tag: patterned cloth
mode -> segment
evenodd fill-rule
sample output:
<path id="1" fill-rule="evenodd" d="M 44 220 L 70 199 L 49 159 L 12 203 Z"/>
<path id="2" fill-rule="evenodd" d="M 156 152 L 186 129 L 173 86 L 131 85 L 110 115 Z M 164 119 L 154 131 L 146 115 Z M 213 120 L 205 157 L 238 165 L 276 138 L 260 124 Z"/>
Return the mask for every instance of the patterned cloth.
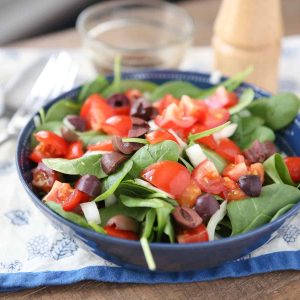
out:
<path id="1" fill-rule="evenodd" d="M 0 233 L 1 237 L 0 250 L 0 291 L 16 290 L 44 285 L 52 285 L 67 284 L 89 279 L 103 281 L 134 282 L 138 283 L 187 282 L 210 280 L 227 277 L 235 277 L 277 270 L 294 269 L 300 270 L 300 214 L 281 227 L 266 244 L 245 257 L 216 268 L 195 272 L 175 273 L 156 273 L 132 271 L 119 267 L 84 250 L 80 246 L 80 242 L 67 234 L 57 227 L 53 227 L 52 223 L 36 209 L 22 187 L 16 172 L 13 157 L 10 153 L 14 153 L 15 143 L 11 142 L 0 149 L 0 184 L 1 188 L 0 223 Z M 299 70 L 295 68 L 300 65 L 300 36 L 284 40 L 284 45 L 282 58 L 280 86 L 282 90 L 292 90 L 300 93 L 300 83 Z M 31 51 L 1 50 L 0 55 L 0 64 L 4 67 L 0 79 L 2 83 L 7 82 L 7 78 L 23 64 L 46 52 Z M 209 71 L 212 59 L 211 50 L 207 48 L 192 48 L 189 52 L 182 65 L 182 69 Z M 82 80 L 92 78 L 94 74 L 92 69 L 83 65 L 81 69 Z M 84 58 L 79 50 L 71 53 L 74 59 L 83 62 Z M 6 125 L 0 122 L 0 127 Z"/>

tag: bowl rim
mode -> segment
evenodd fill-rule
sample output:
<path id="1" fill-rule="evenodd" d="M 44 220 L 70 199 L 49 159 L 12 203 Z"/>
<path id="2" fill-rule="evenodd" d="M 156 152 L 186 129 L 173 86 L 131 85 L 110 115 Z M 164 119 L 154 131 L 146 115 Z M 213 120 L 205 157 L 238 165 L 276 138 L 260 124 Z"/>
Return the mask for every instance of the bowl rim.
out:
<path id="1" fill-rule="evenodd" d="M 64 218 L 56 213 L 43 203 L 34 192 L 30 189 L 28 184 L 27 184 L 19 162 L 19 155 L 24 145 L 20 142 L 23 140 L 27 141 L 32 132 L 28 133 L 29 130 L 34 117 L 38 112 L 27 122 L 17 139 L 16 162 L 17 170 L 20 181 L 27 192 L 30 196 L 31 201 L 48 214 L 49 214 L 54 218 L 63 223 L 76 232 L 79 231 L 87 236 L 91 236 L 96 239 L 100 238 L 108 241 L 117 242 L 121 245 L 125 245 L 135 247 L 141 247 L 139 241 L 127 240 L 114 237 L 105 234 L 99 233 L 87 228 L 83 227 Z M 300 207 L 300 201 L 288 211 L 274 221 L 263 225 L 258 228 L 251 231 L 224 238 L 217 240 L 198 243 L 185 243 L 187 244 L 154 242 L 149 243 L 152 250 L 185 250 L 198 248 L 205 249 L 213 247 L 222 247 L 251 238 L 257 235 L 261 235 L 273 227 L 278 227 L 285 221 L 296 214 Z M 142 77 L 152 76 L 150 75 L 153 74 L 170 76 L 169 79 L 172 80 L 171 75 L 188 76 L 196 78 L 210 78 L 211 73 L 201 72 L 194 72 L 168 69 L 170 70 L 164 70 L 150 69 L 150 70 L 130 72 L 122 72 L 122 76 L 127 77 L 133 76 Z M 241 88 L 251 87 L 256 92 L 261 93 L 269 97 L 272 95 L 270 93 L 252 84 L 243 81 Z M 49 107 L 64 97 L 65 94 L 78 91 L 81 87 L 81 85 L 57 97 L 46 104 L 42 108 Z M 110 81 L 113 77 L 111 74 L 105 77 Z M 222 75 L 221 80 L 229 79 L 228 77 Z M 152 81 L 149 78 L 147 80 Z M 298 112 L 298 118 L 300 115 Z"/>
<path id="2" fill-rule="evenodd" d="M 195 29 L 195 24 L 194 20 L 188 13 L 185 9 L 180 7 L 176 5 L 165 1 L 157 0 L 153 0 L 149 1 L 145 0 L 116 0 L 112 1 L 93 4 L 82 11 L 77 18 L 75 27 L 79 33 L 83 40 L 87 40 L 91 43 L 99 47 L 106 48 L 109 50 L 121 51 L 128 54 L 134 53 L 147 52 L 156 52 L 173 47 L 185 41 L 193 40 Z M 188 30 L 181 35 L 176 37 L 174 41 L 155 47 L 148 47 L 136 49 L 132 49 L 124 47 L 120 47 L 107 43 L 96 40 L 88 34 L 88 31 L 85 27 L 85 23 L 90 16 L 94 13 L 102 10 L 111 9 L 115 7 L 130 5 L 130 4 L 143 5 L 150 7 L 156 8 L 169 9 L 181 16 L 185 19 L 188 24 Z"/>

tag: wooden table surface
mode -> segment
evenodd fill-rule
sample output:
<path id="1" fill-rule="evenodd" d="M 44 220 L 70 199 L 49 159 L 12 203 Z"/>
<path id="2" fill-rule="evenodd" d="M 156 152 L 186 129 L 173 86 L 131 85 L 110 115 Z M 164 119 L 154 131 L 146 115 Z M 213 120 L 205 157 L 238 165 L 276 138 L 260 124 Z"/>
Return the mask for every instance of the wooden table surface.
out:
<path id="1" fill-rule="evenodd" d="M 54 300 L 59 299 L 124 299 L 128 300 L 135 299 L 204 299 L 208 300 L 213 299 L 264 299 L 300 299 L 300 272 L 294 271 L 283 271 L 266 274 L 246 277 L 235 279 L 226 279 L 209 282 L 205 282 L 186 284 L 163 284 L 159 285 L 127 284 L 95 282 L 90 281 L 78 283 L 70 286 L 44 287 L 13 293 L 6 293 L 0 294 L 0 298 L 7 299 L 19 299 L 23 298 L 30 299 Z M 195 45 L 209 45 L 212 32 L 212 24 L 221 0 L 203 0 L 201 1 L 187 1 L 180 4 L 187 9 L 194 18 L 196 22 L 196 32 Z M 68 48 L 80 47 L 79 38 L 75 30 L 71 29 L 57 33 L 36 38 L 8 45 L 10 47 L 57 48 L 59 47 Z M 285 24 L 285 35 L 300 34 L 300 0 L 283 0 L 283 12 Z"/>

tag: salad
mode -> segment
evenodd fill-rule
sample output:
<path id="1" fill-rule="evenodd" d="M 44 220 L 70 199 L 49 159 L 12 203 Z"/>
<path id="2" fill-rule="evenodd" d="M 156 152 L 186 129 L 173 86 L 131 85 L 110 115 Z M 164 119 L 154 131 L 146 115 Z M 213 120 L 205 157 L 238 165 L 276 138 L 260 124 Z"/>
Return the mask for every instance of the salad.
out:
<path id="1" fill-rule="evenodd" d="M 251 71 L 250 69 L 238 74 L 214 87 L 204 90 L 184 81 L 170 81 L 158 86 L 152 82 L 140 80 L 121 80 L 120 69 L 117 65 L 113 82 L 109 82 L 102 76 L 82 87 L 76 99 L 62 99 L 51 106 L 47 111 L 41 110 L 39 116 L 35 117 L 36 127 L 31 139 L 32 146 L 29 157 L 35 164 L 32 173 L 32 187 L 48 207 L 66 219 L 100 233 L 123 239 L 140 240 L 149 268 L 154 269 L 155 265 L 150 252 L 149 242 L 183 243 L 203 242 L 244 233 L 273 221 L 290 209 L 300 200 L 300 192 L 296 186 L 300 181 L 300 157 L 287 157 L 275 147 L 275 131 L 285 127 L 297 116 L 300 102 L 296 95 L 289 93 L 281 93 L 272 97 L 254 100 L 255 94 L 251 88 L 244 89 L 239 96 L 235 91 Z"/>

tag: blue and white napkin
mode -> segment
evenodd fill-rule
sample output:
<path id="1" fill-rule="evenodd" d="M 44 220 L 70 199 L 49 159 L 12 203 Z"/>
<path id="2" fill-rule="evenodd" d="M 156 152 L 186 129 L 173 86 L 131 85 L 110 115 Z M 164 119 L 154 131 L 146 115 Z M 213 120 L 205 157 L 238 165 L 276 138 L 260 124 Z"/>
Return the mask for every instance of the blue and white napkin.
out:
<path id="1" fill-rule="evenodd" d="M 281 227 L 266 244 L 245 257 L 216 268 L 194 272 L 174 273 L 156 273 L 132 271 L 115 265 L 84 250 L 80 246 L 80 242 L 57 228 L 53 227 L 52 223 L 34 206 L 22 187 L 17 175 L 12 154 L 15 148 L 14 141 L 0 148 L 0 185 L 1 189 L 0 198 L 0 291 L 9 291 L 48 285 L 56 285 L 69 284 L 83 280 L 93 280 L 113 282 L 156 283 L 170 283 L 204 281 L 227 277 L 237 277 L 266 272 L 291 269 L 300 270 L 300 214 L 296 215 L 293 220 Z M 300 93 L 300 78 L 299 74 L 300 56 L 300 37 L 292 37 L 284 41 L 280 73 L 280 89 L 294 91 Z M 0 64 L 3 68 L 0 77 L 0 84 L 6 84 L 13 73 L 28 61 L 41 55 L 45 55 L 45 51 L 5 49 L 0 51 Z M 210 71 L 212 58 L 211 48 L 190 48 L 181 68 L 187 70 Z M 70 52 L 73 58 L 82 64 L 81 75 L 87 81 L 95 75 L 84 64 L 84 57 L 80 50 Z M 0 133 L 6 122 L 0 120 Z"/>

